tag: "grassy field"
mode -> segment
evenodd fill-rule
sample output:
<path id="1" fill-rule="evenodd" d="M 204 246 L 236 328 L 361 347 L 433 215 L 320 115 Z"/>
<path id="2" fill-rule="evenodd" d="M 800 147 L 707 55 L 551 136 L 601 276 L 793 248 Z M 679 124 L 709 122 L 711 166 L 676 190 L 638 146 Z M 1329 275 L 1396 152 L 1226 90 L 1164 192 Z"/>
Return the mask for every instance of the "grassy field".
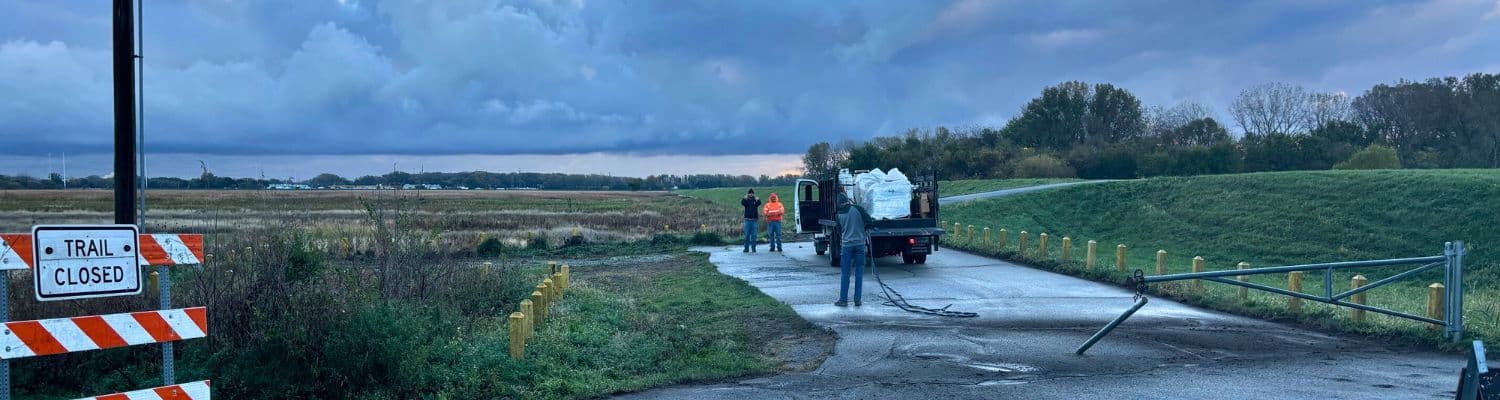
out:
<path id="1" fill-rule="evenodd" d="M 1113 265 L 1115 244 L 1129 246 L 1127 266 L 1154 273 L 1156 250 L 1167 250 L 1168 273 L 1189 272 L 1191 257 L 1204 256 L 1208 270 L 1233 269 L 1238 262 L 1249 262 L 1251 267 L 1349 260 L 1440 255 L 1445 240 L 1466 240 L 1471 252 L 1465 261 L 1466 326 L 1479 339 L 1500 339 L 1500 252 L 1496 251 L 1500 230 L 1493 228 L 1500 217 L 1500 170 L 1298 172 L 1148 179 L 1079 186 L 946 207 L 944 218 L 951 223 L 1010 230 L 1010 242 L 1006 248 L 953 236 L 949 245 L 1016 258 L 1026 258 L 1060 270 L 1101 279 L 1121 280 Z M 1208 282 L 1203 292 L 1189 291 L 1185 285 L 1157 285 L 1163 293 L 1229 311 L 1272 318 L 1294 319 L 1315 326 L 1436 342 L 1437 335 L 1419 324 L 1373 314 L 1365 325 L 1353 325 L 1346 310 L 1308 302 L 1300 315 L 1286 313 L 1284 297 L 1253 291 L 1248 302 L 1237 301 L 1234 287 Z M 1368 292 L 1370 304 L 1425 315 L 1426 285 L 1441 281 L 1441 272 L 1433 271 L 1416 279 Z M 1080 267 L 1087 240 L 1098 240 L 1101 270 L 1085 271 Z M 1321 273 L 1309 272 L 1302 283 L 1305 293 L 1323 293 Z M 1063 236 L 1075 239 L 1071 261 L 1055 262 Z M 1037 233 L 1053 235 L 1048 257 L 1036 256 Z M 1018 233 L 1024 229 L 1031 234 L 1029 255 L 1015 254 Z M 1285 288 L 1286 275 L 1260 275 L 1252 281 Z M 1335 273 L 1334 291 L 1348 290 L 1353 273 Z M 1362 272 L 1371 282 L 1400 271 L 1384 269 Z"/>
<path id="2" fill-rule="evenodd" d="M 1078 181 L 1081 179 L 1063 178 L 1020 178 L 1018 179 L 987 179 L 944 181 L 939 182 L 940 196 L 954 196 L 1022 187 L 1074 181 Z"/>
<path id="3" fill-rule="evenodd" d="M 790 309 L 736 279 L 718 274 L 701 254 L 686 252 L 689 243 L 719 243 L 718 231 L 736 231 L 713 204 L 668 193 L 588 192 L 369 191 L 365 192 L 153 191 L 147 231 L 203 232 L 209 260 L 201 268 L 175 267 L 170 274 L 175 306 L 208 306 L 209 338 L 183 342 L 178 348 L 178 381 L 213 378 L 216 396 L 231 398 L 587 398 L 661 385 L 767 373 L 800 366 L 784 363 L 781 351 L 790 346 L 831 346 L 832 337 L 797 317 Z M 19 397 L 61 399 L 150 387 L 160 372 L 157 346 L 134 347 L 23 359 L 11 363 Z M 24 231 L 36 223 L 108 223 L 108 191 L 0 191 L 0 232 Z M 508 357 L 505 318 L 541 279 L 544 261 L 561 260 L 574 264 L 575 287 L 520 362 Z M 25 271 L 11 273 L 11 318 L 17 320 L 114 313 L 153 308 L 149 295 L 48 303 L 34 302 Z M 484 261 L 495 264 L 490 270 L 476 268 Z"/>

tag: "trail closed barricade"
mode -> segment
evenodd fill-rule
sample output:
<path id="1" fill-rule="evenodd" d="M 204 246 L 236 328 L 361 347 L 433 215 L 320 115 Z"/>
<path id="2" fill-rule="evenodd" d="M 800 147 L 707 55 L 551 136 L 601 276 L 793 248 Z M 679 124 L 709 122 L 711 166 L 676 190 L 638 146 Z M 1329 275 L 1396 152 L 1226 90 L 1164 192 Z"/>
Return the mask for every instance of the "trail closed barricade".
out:
<path id="1" fill-rule="evenodd" d="M 155 266 L 159 269 L 152 278 L 167 279 L 166 267 L 184 265 L 200 266 L 204 258 L 202 235 L 140 234 L 134 225 L 38 225 L 28 234 L 0 234 L 0 321 L 6 321 L 0 343 L 0 400 L 10 399 L 9 361 L 13 359 L 157 343 L 163 344 L 164 386 L 96 397 L 102 399 L 160 398 L 165 399 L 209 399 L 209 380 L 175 385 L 171 342 L 206 337 L 208 333 L 207 310 L 203 307 L 170 309 L 170 286 L 165 282 L 152 284 L 160 287 L 161 310 L 63 318 L 9 322 L 9 271 L 31 269 L 37 301 L 57 301 L 142 294 L 141 267 Z"/>

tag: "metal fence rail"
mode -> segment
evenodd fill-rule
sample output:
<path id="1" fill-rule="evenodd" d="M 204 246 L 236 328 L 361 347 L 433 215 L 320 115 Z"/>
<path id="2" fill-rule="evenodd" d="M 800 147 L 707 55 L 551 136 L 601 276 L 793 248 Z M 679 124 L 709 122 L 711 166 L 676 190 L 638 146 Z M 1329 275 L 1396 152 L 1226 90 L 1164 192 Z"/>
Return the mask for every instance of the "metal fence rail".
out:
<path id="1" fill-rule="evenodd" d="M 1434 256 L 1309 264 L 1148 276 L 1138 269 L 1127 281 L 1127 285 L 1135 288 L 1137 300 L 1134 306 L 1104 327 L 1074 352 L 1082 354 L 1145 304 L 1145 291 L 1149 283 L 1199 279 L 1259 290 L 1332 305 L 1347 307 L 1443 326 L 1445 336 L 1457 342 L 1463 337 L 1463 314 L 1462 261 L 1465 251 L 1462 241 L 1445 242 L 1443 255 Z M 1351 296 L 1428 271 L 1439 266 L 1444 266 L 1443 320 L 1377 307 L 1344 301 Z M 1231 277 L 1322 270 L 1324 292 L 1321 296 L 1227 278 Z M 1333 290 L 1333 272 L 1337 270 L 1407 265 L 1422 264 L 1414 268 L 1368 284 L 1335 294 Z"/>

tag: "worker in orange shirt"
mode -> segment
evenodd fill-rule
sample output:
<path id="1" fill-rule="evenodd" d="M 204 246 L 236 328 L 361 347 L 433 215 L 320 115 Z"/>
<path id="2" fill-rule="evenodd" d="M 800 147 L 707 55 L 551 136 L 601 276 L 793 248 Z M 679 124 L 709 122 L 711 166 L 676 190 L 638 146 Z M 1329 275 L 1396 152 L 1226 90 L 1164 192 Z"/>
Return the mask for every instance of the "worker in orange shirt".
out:
<path id="1" fill-rule="evenodd" d="M 781 237 L 782 222 L 784 214 L 784 208 L 776 193 L 772 192 L 769 196 L 768 202 L 764 205 L 763 214 L 767 216 L 768 225 L 767 229 L 768 239 L 771 248 L 770 251 L 783 251 Z"/>

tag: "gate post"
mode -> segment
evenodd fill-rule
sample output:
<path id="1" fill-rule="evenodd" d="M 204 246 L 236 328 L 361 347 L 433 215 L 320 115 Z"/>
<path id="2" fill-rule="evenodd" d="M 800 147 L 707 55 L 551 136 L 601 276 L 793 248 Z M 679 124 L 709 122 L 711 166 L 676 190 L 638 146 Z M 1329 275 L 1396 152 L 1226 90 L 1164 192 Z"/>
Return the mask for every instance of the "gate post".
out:
<path id="1" fill-rule="evenodd" d="M 1445 243 L 1444 255 L 1448 257 L 1445 276 L 1444 299 L 1443 303 L 1444 311 L 1445 333 L 1455 342 L 1461 341 L 1463 330 L 1463 295 L 1462 260 L 1466 251 L 1462 240 Z"/>

